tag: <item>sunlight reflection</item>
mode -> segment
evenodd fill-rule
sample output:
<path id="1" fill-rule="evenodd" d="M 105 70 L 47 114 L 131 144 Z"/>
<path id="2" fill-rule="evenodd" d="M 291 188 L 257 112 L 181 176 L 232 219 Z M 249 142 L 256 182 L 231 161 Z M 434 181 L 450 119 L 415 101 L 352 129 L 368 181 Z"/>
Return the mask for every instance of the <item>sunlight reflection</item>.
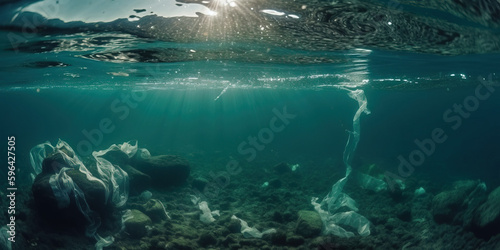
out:
<path id="1" fill-rule="evenodd" d="M 198 17 L 197 13 L 201 13 L 207 15 L 215 15 L 215 13 L 202 4 L 184 4 L 180 5 L 177 1 L 173 0 L 161 1 L 147 0 L 141 1 L 96 1 L 86 0 L 77 1 L 65 0 L 44 0 L 29 4 L 19 9 L 19 13 L 26 12 L 31 12 L 39 14 L 48 19 L 58 19 L 64 22 L 83 22 L 87 23 L 104 22 L 109 22 L 126 18 L 130 21 L 135 21 L 143 17 L 150 15 L 154 15 L 162 17 Z M 53 9 L 55 11 L 46 11 Z"/>

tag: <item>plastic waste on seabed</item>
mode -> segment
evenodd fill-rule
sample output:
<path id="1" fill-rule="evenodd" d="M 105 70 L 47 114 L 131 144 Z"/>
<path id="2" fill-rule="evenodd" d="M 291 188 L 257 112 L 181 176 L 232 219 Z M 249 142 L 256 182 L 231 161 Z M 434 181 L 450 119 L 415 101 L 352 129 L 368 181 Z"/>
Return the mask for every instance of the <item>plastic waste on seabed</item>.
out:
<path id="1" fill-rule="evenodd" d="M 32 179 L 34 182 L 35 177 L 42 172 L 42 164 L 44 159 L 51 154 L 58 153 L 62 156 L 65 164 L 51 176 L 49 182 L 54 195 L 57 199 L 58 207 L 62 208 L 68 206 L 70 202 L 70 197 L 74 197 L 77 207 L 87 220 L 86 235 L 97 239 L 96 249 L 100 249 L 113 243 L 113 238 L 109 236 L 104 238 L 95 233 L 100 225 L 100 218 L 98 214 L 90 209 L 85 197 L 84 193 L 66 172 L 67 170 L 75 169 L 86 175 L 87 179 L 93 181 L 97 181 L 103 185 L 105 189 L 105 202 L 110 201 L 116 207 L 120 207 L 124 205 L 128 198 L 129 186 L 129 182 L 127 173 L 117 166 L 102 157 L 108 152 L 112 150 L 120 150 L 126 154 L 130 159 L 138 152 L 137 141 L 126 142 L 118 145 L 113 144 L 107 150 L 95 151 L 91 154 L 95 162 L 97 171 L 92 174 L 83 163 L 71 147 L 64 140 L 59 140 L 55 147 L 48 141 L 32 148 L 30 152 L 30 159 L 33 170 Z M 149 153 L 146 149 L 140 149 L 140 157 L 148 157 Z"/>

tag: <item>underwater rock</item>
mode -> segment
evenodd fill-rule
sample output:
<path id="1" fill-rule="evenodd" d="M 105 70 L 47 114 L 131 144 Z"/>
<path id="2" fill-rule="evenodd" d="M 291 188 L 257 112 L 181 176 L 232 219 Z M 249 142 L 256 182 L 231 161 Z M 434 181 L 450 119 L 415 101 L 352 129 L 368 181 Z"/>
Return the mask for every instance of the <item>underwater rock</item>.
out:
<path id="1" fill-rule="evenodd" d="M 462 225 L 467 228 L 470 228 L 473 222 L 473 220 L 476 214 L 476 210 L 480 207 L 479 206 L 486 202 L 488 196 L 486 184 L 482 182 L 478 184 L 476 188 L 472 191 L 464 202 L 465 203 L 467 207 L 464 211 L 459 214 L 460 218 L 463 222 Z"/>
<path id="2" fill-rule="evenodd" d="M 412 220 L 411 209 L 405 207 L 397 212 L 397 218 L 401 220 L 401 221 L 410 222 Z"/>
<path id="3" fill-rule="evenodd" d="M 146 215 L 150 217 L 153 222 L 159 222 L 159 221 L 167 219 L 167 214 L 163 204 L 158 200 L 154 199 L 150 199 L 148 202 L 143 205 L 142 204 L 143 211 Z"/>
<path id="4" fill-rule="evenodd" d="M 478 236 L 489 239 L 492 236 L 500 233 L 500 187 L 498 187 L 490 193 L 486 202 L 479 206 L 479 208 L 475 211 L 475 215 L 472 222 L 472 231 Z"/>
<path id="5" fill-rule="evenodd" d="M 65 207 L 60 207 L 58 199 L 55 195 L 50 183 L 50 178 L 54 175 L 41 173 L 36 177 L 32 187 L 33 197 L 40 211 L 49 215 L 55 215 L 59 214 L 59 211 L 68 207 L 73 207 L 75 201 L 73 195 L 69 195 L 70 203 Z M 71 169 L 66 171 L 67 176 L 71 177 L 73 181 L 83 193 L 90 209 L 94 211 L 104 211 L 106 207 L 106 201 L 105 197 L 106 191 L 104 186 L 101 182 L 94 180 L 89 180 L 86 175 L 75 169 Z M 77 209 L 74 213 L 80 213 Z"/>
<path id="6" fill-rule="evenodd" d="M 466 181 L 458 181 L 454 183 L 451 190 L 444 191 L 440 193 L 433 198 L 432 205 L 432 212 L 434 219 L 437 223 L 453 223 L 451 222 L 459 223 L 460 218 L 456 217 L 458 213 L 467 208 L 466 200 L 470 193 L 478 186 L 479 182 L 475 181 L 468 180 Z"/>
<path id="7" fill-rule="evenodd" d="M 305 243 L 305 239 L 301 236 L 293 235 L 295 236 L 288 237 L 287 240 L 287 245 L 296 247 L 301 245 Z"/>
<path id="8" fill-rule="evenodd" d="M 173 250 L 190 250 L 199 249 L 190 239 L 186 239 L 182 237 L 180 238 L 175 238 L 169 242 L 168 246 L 164 249 Z"/>
<path id="9" fill-rule="evenodd" d="M 128 174 L 129 178 L 129 188 L 130 188 L 129 192 L 133 195 L 141 193 L 146 190 L 151 186 L 151 177 L 138 170 L 131 166 L 127 164 L 125 165 L 119 166 Z"/>
<path id="10" fill-rule="evenodd" d="M 277 232 L 273 234 L 271 234 L 271 240 L 272 244 L 282 246 L 287 244 L 287 237 L 285 232 L 281 230 L 277 230 Z"/>
<path id="11" fill-rule="evenodd" d="M 203 192 L 205 188 L 209 182 L 205 178 L 201 178 L 201 177 L 199 178 L 195 178 L 192 182 L 192 186 L 198 190 L 198 191 Z"/>
<path id="12" fill-rule="evenodd" d="M 323 226 L 321 218 L 317 212 L 313 211 L 300 210 L 298 213 L 298 217 L 297 225 L 295 231 L 297 234 L 302 235 L 302 236 L 307 238 L 314 237 L 320 235 Z"/>
<path id="13" fill-rule="evenodd" d="M 75 169 L 73 169 L 66 172 L 68 176 L 72 178 L 74 183 L 82 190 L 85 195 L 85 198 L 88 204 L 90 209 L 94 211 L 102 211 L 106 208 L 108 203 L 106 200 L 106 191 L 104 185 L 100 182 L 96 180 L 89 180 L 85 174 Z"/>
<path id="14" fill-rule="evenodd" d="M 389 195 L 392 199 L 394 201 L 399 203 L 403 201 L 405 197 L 404 192 L 403 194 L 404 189 L 402 189 L 399 185 L 395 185 L 394 188 L 395 189 L 389 189 Z"/>
<path id="15" fill-rule="evenodd" d="M 283 222 L 283 214 L 279 211 L 274 211 L 272 217 L 272 219 L 274 222 L 281 223 Z"/>
<path id="16" fill-rule="evenodd" d="M 283 174 L 292 172 L 288 164 L 284 162 L 282 162 L 274 166 L 273 167 L 274 172 L 279 174 Z"/>
<path id="17" fill-rule="evenodd" d="M 152 222 L 150 218 L 146 215 L 140 211 L 135 209 L 131 209 L 133 210 L 130 210 L 128 215 L 125 216 L 128 217 L 124 220 L 124 224 L 125 230 L 132 238 L 140 238 L 146 235 L 147 234 L 147 230 L 146 226 L 151 226 Z"/>
<path id="18" fill-rule="evenodd" d="M 213 234 L 212 232 L 203 232 L 205 233 L 201 234 L 199 239 L 198 242 L 202 247 L 206 247 L 210 245 L 214 245 L 217 244 L 217 239 Z"/>
<path id="19" fill-rule="evenodd" d="M 296 219 L 296 218 L 295 214 L 288 210 L 287 210 L 284 212 L 282 217 L 284 222 L 291 222 Z"/>
<path id="20" fill-rule="evenodd" d="M 148 190 L 141 192 L 141 194 L 139 196 L 140 200 L 144 201 L 145 202 L 149 201 L 152 198 L 153 194 L 149 191 Z"/>
<path id="21" fill-rule="evenodd" d="M 100 156 L 101 157 L 107 160 L 113 164 L 118 165 L 122 167 L 129 164 L 130 161 L 129 156 L 118 147 L 116 146 L 111 146 L 108 150 L 104 155 Z"/>
<path id="22" fill-rule="evenodd" d="M 142 160 L 136 160 L 133 166 L 140 171 L 150 176 L 152 181 L 152 185 L 158 187 L 165 187 L 175 185 L 179 185 L 185 182 L 188 177 L 190 173 L 190 167 L 188 161 L 178 156 L 170 155 L 160 155 L 158 156 L 153 156 L 148 159 Z"/>
<path id="23" fill-rule="evenodd" d="M 65 172 L 66 176 L 71 178 L 73 182 L 79 189 L 82 193 L 88 205 L 88 209 L 95 211 L 90 214 L 91 218 L 86 217 L 82 211 L 81 197 L 76 195 L 73 190 L 68 192 L 67 187 L 60 187 L 56 195 L 51 185 L 51 178 L 56 174 L 47 174 L 41 173 L 36 177 L 32 186 L 32 192 L 35 205 L 37 211 L 44 220 L 52 226 L 60 229 L 62 228 L 75 229 L 82 232 L 99 218 L 107 215 L 108 209 L 105 196 L 106 192 L 104 185 L 101 182 L 87 179 L 86 175 L 75 169 L 70 169 Z M 74 197 L 79 197 L 78 200 L 79 205 Z"/>
<path id="24" fill-rule="evenodd" d="M 42 163 L 42 170 L 41 174 L 54 174 L 59 172 L 62 168 L 66 167 L 71 168 L 66 162 L 62 153 L 55 153 L 45 158 Z"/>
<path id="25" fill-rule="evenodd" d="M 231 218 L 228 224 L 227 225 L 228 230 L 232 233 L 239 233 L 241 230 L 241 225 L 239 220 Z"/>
<path id="26" fill-rule="evenodd" d="M 103 152 L 93 153 L 92 157 L 83 158 L 87 164 L 83 163 L 81 159 L 66 142 L 59 140 L 55 147 L 49 142 L 37 145 L 30 150 L 30 160 L 34 171 L 32 175 L 37 174 L 31 187 L 34 202 L 33 211 L 36 216 L 41 218 L 44 228 L 52 228 L 56 231 L 84 231 L 87 236 L 95 236 L 98 228 L 104 223 L 113 228 L 113 211 L 114 207 L 120 207 L 125 203 L 128 197 L 128 176 L 123 170 L 116 168 L 107 160 L 100 158 L 98 154 Z M 95 248 L 109 244 L 109 237 L 97 239 L 98 243 Z"/>
<path id="27" fill-rule="evenodd" d="M 231 245 L 236 244 L 238 243 L 237 238 L 234 234 L 229 234 L 231 235 L 225 236 L 227 237 L 223 239 L 221 243 L 226 247 L 229 247 Z"/>
<path id="28" fill-rule="evenodd" d="M 119 147 L 117 146 L 111 146 L 104 155 L 99 156 L 107 160 L 114 165 L 117 165 L 128 174 L 129 178 L 129 183 L 130 191 L 129 189 L 130 194 L 134 195 L 139 194 L 151 187 L 151 177 L 144 173 L 131 166 L 131 160 L 128 154 Z M 142 151 L 139 148 L 137 152 L 134 156 L 135 158 Z"/>
<path id="29" fill-rule="evenodd" d="M 32 187 L 32 191 L 35 203 L 36 206 L 41 215 L 46 217 L 49 219 L 54 218 L 54 220 L 65 220 L 61 217 L 66 217 L 71 218 L 72 213 L 79 213 L 75 205 L 71 204 L 67 207 L 58 207 L 58 202 L 56 197 L 55 197 L 49 182 L 51 175 L 47 174 L 40 174 L 36 177 Z M 73 218 L 77 220 L 76 216 Z"/>
<path id="30" fill-rule="evenodd" d="M 283 187 L 282 186 L 282 181 L 278 179 L 271 179 L 273 180 L 269 181 L 269 186 L 276 189 L 279 188 Z"/>
<path id="31" fill-rule="evenodd" d="M 138 148 L 137 151 L 132 158 L 132 160 L 139 161 L 143 161 L 149 159 L 151 156 L 150 151 L 144 148 Z"/>

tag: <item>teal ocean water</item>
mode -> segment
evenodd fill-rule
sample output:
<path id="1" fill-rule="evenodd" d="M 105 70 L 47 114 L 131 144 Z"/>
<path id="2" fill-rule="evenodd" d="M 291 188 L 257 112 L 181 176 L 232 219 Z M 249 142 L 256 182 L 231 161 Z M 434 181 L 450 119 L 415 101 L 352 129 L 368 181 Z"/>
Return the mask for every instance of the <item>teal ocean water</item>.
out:
<path id="1" fill-rule="evenodd" d="M 499 62 L 500 56 L 499 9 L 498 1 L 331 1 L 130 1 L 98 3 L 97 2 L 45 1 L 0 1 L 0 90 L 4 169 L 0 171 L 1 219 L 0 245 L 2 249 L 204 249 L 500 249 L 500 140 L 498 108 L 500 104 Z"/>

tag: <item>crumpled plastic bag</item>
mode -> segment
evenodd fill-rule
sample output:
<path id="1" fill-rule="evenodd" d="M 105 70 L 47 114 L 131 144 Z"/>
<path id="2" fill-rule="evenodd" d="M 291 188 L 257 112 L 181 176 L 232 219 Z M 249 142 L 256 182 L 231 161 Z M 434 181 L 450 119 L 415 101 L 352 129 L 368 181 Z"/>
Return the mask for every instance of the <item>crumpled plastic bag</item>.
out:
<path id="1" fill-rule="evenodd" d="M 102 157 L 109 151 L 117 148 L 127 154 L 130 159 L 138 152 L 137 141 L 127 142 L 117 145 L 114 144 L 107 149 L 91 153 L 96 165 L 96 170 L 93 175 L 83 163 L 71 147 L 64 141 L 59 139 L 58 143 L 54 146 L 48 141 L 32 148 L 30 152 L 30 160 L 33 170 L 31 175 L 33 182 L 37 175 L 42 172 L 42 164 L 44 159 L 51 154 L 58 153 L 63 157 L 64 163 L 61 168 L 54 168 L 55 172 L 49 179 L 50 186 L 57 201 L 58 207 L 63 208 L 68 206 L 72 197 L 73 197 L 79 210 L 84 216 L 88 223 L 86 230 L 87 236 L 97 238 L 96 250 L 112 244 L 114 238 L 110 237 L 103 238 L 96 234 L 97 229 L 100 225 L 100 218 L 95 212 L 90 209 L 85 197 L 84 193 L 73 181 L 71 177 L 66 174 L 66 171 L 75 169 L 84 174 L 88 180 L 97 181 L 105 187 L 105 202 L 110 201 L 116 207 L 120 207 L 124 205 L 128 199 L 129 185 L 128 174 L 120 168 Z M 145 150 L 141 149 L 141 156 L 146 157 L 150 154 Z"/>
<path id="2" fill-rule="evenodd" d="M 276 233 L 276 230 L 273 228 L 265 230 L 262 232 L 261 232 L 257 229 L 253 227 L 249 227 L 247 222 L 233 215 L 233 216 L 230 218 L 235 219 L 240 221 L 241 228 L 241 232 L 245 238 L 262 238 L 262 236 L 267 234 Z"/>

